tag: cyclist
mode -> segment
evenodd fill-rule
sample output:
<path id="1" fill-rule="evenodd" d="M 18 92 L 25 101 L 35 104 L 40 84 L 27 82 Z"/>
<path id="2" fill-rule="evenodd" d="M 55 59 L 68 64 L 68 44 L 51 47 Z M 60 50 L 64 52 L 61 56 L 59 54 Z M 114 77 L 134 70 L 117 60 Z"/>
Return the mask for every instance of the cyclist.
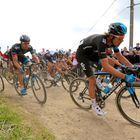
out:
<path id="1" fill-rule="evenodd" d="M 54 66 L 55 65 L 53 59 L 53 55 L 51 55 L 49 50 L 46 50 L 46 52 L 43 57 L 42 60 L 48 67 L 47 69 L 48 71 L 47 75 L 47 79 L 53 81 L 54 79 L 51 75 L 52 69 Z"/>
<path id="2" fill-rule="evenodd" d="M 8 55 L 13 64 L 14 67 L 18 75 L 18 77 L 21 89 L 21 91 L 20 89 L 21 95 L 26 95 L 26 89 L 24 87 L 23 83 L 23 79 L 22 74 L 24 73 L 24 69 L 23 71 L 21 64 L 23 64 L 30 65 L 31 63 L 29 59 L 24 54 L 28 52 L 30 52 L 32 56 L 32 58 L 35 62 L 39 63 L 39 60 L 37 56 L 36 56 L 33 48 L 30 44 L 30 38 L 26 35 L 21 35 L 20 39 L 20 43 L 17 43 L 12 46 L 8 52 Z"/>
<path id="3" fill-rule="evenodd" d="M 83 70 L 88 78 L 89 82 L 89 95 L 92 101 L 92 109 L 96 114 L 100 115 L 104 115 L 107 113 L 100 108 L 96 102 L 95 92 L 96 78 L 94 75 L 94 71 L 95 72 L 92 67 L 93 63 L 99 63 L 100 60 L 101 65 L 104 70 L 109 72 L 113 75 L 122 79 L 124 79 L 128 82 L 130 83 L 135 81 L 136 77 L 135 77 L 132 75 L 128 75 L 116 70 L 114 67 L 109 64 L 109 61 L 106 52 L 106 48 L 112 48 L 116 57 L 119 61 L 121 63 L 127 66 L 132 67 L 134 66 L 120 53 L 118 46 L 122 43 L 126 33 L 127 33 L 127 28 L 123 23 L 117 22 L 109 25 L 109 28 L 107 33 L 103 34 L 95 34 L 83 39 L 83 40 L 80 41 L 80 44 L 77 50 L 76 55 L 78 63 L 80 64 Z"/>

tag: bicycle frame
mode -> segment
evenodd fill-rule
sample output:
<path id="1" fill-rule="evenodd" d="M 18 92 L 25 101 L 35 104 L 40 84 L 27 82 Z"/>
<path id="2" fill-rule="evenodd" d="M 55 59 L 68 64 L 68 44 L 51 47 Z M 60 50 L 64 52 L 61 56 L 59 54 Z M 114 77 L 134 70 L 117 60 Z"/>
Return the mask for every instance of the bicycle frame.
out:
<path id="1" fill-rule="evenodd" d="M 128 91 L 131 96 L 134 103 L 135 103 L 136 107 L 139 107 L 138 103 L 139 105 L 139 102 L 136 96 L 135 91 L 133 91 L 133 86 L 136 87 L 140 87 L 140 82 L 135 82 L 131 84 L 124 82 L 126 83 L 126 87 Z M 116 85 L 112 88 L 108 94 L 102 96 L 102 99 L 105 101 L 118 87 L 125 81 L 121 79 L 117 82 L 116 81 Z M 95 72 L 96 77 L 97 76 L 101 75 L 105 75 L 106 76 L 111 74 L 108 72 Z"/>
<path id="2" fill-rule="evenodd" d="M 124 82 L 120 79 L 117 83 L 110 91 L 110 92 L 102 96 L 104 97 L 102 97 L 104 101 L 105 100 L 118 88 L 118 87 Z M 105 76 L 112 75 L 108 72 L 104 72 L 98 71 L 100 72 L 95 72 L 94 75 L 98 76 L 103 75 Z"/>
<path id="3" fill-rule="evenodd" d="M 41 68 L 37 66 L 41 65 L 39 64 L 41 63 L 33 63 L 32 65 L 28 66 L 22 65 L 24 66 L 22 66 L 24 70 L 23 79 L 24 88 L 28 89 L 29 88 L 31 88 L 35 97 L 40 104 L 44 104 L 46 102 L 47 98 L 47 93 L 44 85 L 42 81 L 38 75 L 37 76 L 37 72 L 38 68 Z M 19 88 L 18 85 L 17 74 L 15 77 L 15 88 L 18 94 L 21 95 L 21 94 L 18 89 Z M 25 83 L 24 79 L 26 75 L 26 71 L 29 70 L 29 76 L 26 82 Z M 31 86 L 29 87 L 28 85 L 30 80 L 31 84 Z"/>
<path id="4" fill-rule="evenodd" d="M 123 83 L 124 83 L 124 80 L 121 79 L 117 81 L 115 86 L 113 86 L 109 93 L 105 94 L 102 94 L 101 96 L 101 91 L 96 85 L 96 92 L 97 90 L 96 95 L 99 96 L 99 99 L 101 97 L 102 102 L 106 100 L 110 95 L 112 95 L 113 92 Z M 130 91 L 129 89 L 128 91 L 130 95 L 131 96 L 134 103 L 136 107 L 139 107 L 139 102 L 134 91 L 131 90 L 133 87 L 133 86 L 136 87 L 140 87 L 140 82 L 135 82 L 132 84 L 126 83 L 126 88 L 128 89 L 129 87 Z M 100 72 L 95 72 L 94 75 L 97 76 L 104 75 L 105 76 L 112 75 L 108 72 L 104 72 L 98 71 Z M 91 98 L 83 97 L 82 96 L 83 96 L 82 93 L 86 93 L 84 92 L 88 89 L 88 85 L 87 85 L 80 94 L 81 95 L 81 99 L 82 98 L 91 100 L 89 99 Z"/>
<path id="5" fill-rule="evenodd" d="M 96 100 L 98 104 L 101 108 L 104 108 L 105 106 L 105 101 L 112 93 L 116 91 L 118 92 L 116 98 L 116 104 L 118 108 L 119 111 L 123 117 L 131 123 L 135 125 L 140 126 L 140 116 L 137 114 L 140 114 L 140 95 L 138 90 L 140 87 L 140 82 L 128 83 L 125 80 L 115 77 L 112 76 L 111 81 L 112 82 L 114 82 L 114 84 L 109 93 L 106 94 L 102 92 L 102 91 L 97 85 L 95 90 L 96 96 Z M 89 82 L 87 79 L 81 78 L 80 77 L 75 79 L 71 82 L 70 89 L 70 95 L 75 104 L 79 107 L 83 109 L 87 110 L 91 109 L 91 104 L 92 106 L 91 99 L 89 96 L 88 90 Z M 94 73 L 96 77 L 97 76 L 103 75 L 106 76 L 111 75 L 109 72 L 104 72 L 98 71 Z M 115 90 L 122 85 L 123 85 L 119 90 Z M 133 71 L 137 74 L 138 71 Z M 125 72 L 124 70 L 124 73 L 127 73 L 127 71 Z"/>

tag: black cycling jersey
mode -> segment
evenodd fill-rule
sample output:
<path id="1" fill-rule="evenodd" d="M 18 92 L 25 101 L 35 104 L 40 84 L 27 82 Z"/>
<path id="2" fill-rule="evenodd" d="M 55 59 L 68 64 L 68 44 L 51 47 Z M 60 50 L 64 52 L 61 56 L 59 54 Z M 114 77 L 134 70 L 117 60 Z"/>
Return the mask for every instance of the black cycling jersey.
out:
<path id="1" fill-rule="evenodd" d="M 47 54 L 44 54 L 43 58 L 45 61 L 49 61 L 49 62 L 53 63 L 53 58 L 51 54 L 45 53 Z"/>
<path id="2" fill-rule="evenodd" d="M 9 56 L 14 55 L 23 56 L 25 53 L 30 52 L 32 54 L 34 54 L 34 51 L 31 45 L 28 46 L 30 47 L 26 50 L 23 50 L 21 46 L 21 44 L 17 44 L 19 43 L 15 44 L 11 47 L 11 48 L 8 53 Z"/>
<path id="3" fill-rule="evenodd" d="M 18 59 L 18 61 L 24 64 L 26 64 L 30 61 L 29 60 L 24 54 L 26 54 L 28 52 L 32 53 L 30 54 L 35 54 L 35 53 L 31 45 L 28 46 L 30 47 L 26 50 L 23 50 L 21 46 L 21 44 L 17 43 L 18 44 L 14 44 L 7 52 L 4 52 L 9 56 L 10 60 L 13 60 L 12 55 L 17 55 Z"/>
<path id="4" fill-rule="evenodd" d="M 119 52 L 119 50 L 117 46 L 109 46 L 107 43 L 106 35 L 102 35 L 94 34 L 96 35 L 92 35 L 80 41 L 80 46 L 78 48 L 76 53 L 76 57 L 78 62 L 82 67 L 82 68 L 86 74 L 88 78 L 89 77 L 93 75 L 94 75 L 94 73 L 91 67 L 93 64 L 93 62 L 98 63 L 100 59 L 107 58 L 106 49 L 109 48 L 113 48 L 114 52 Z"/>
<path id="5" fill-rule="evenodd" d="M 119 51 L 117 46 L 117 48 L 114 46 L 108 46 L 107 44 L 106 37 L 105 35 L 101 35 L 95 34 L 96 35 L 92 35 L 82 40 L 80 45 L 78 49 L 78 52 L 81 52 L 79 53 L 77 53 L 77 57 L 80 53 L 80 57 L 86 57 L 92 61 L 96 61 L 95 62 L 99 61 L 99 59 L 105 58 L 107 57 L 106 50 L 105 52 L 106 48 L 113 48 L 114 50 L 114 52 L 118 52 Z"/>

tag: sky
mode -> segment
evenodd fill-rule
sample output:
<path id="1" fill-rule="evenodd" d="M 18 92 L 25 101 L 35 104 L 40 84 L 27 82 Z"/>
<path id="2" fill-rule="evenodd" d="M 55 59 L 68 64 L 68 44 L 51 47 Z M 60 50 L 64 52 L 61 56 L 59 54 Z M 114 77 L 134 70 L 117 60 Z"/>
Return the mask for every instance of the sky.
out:
<path id="1" fill-rule="evenodd" d="M 90 35 L 95 34 L 101 34 L 107 32 L 109 24 L 113 22 L 121 22 L 125 24 L 128 28 L 128 32 L 123 43 L 122 43 L 120 47 L 123 48 L 124 46 L 129 47 L 129 8 L 127 8 L 130 4 L 130 0 L 69 0 L 0 0 L 0 16 L 1 20 L 0 25 L 0 45 L 2 49 L 2 52 L 6 51 L 8 45 L 10 48 L 14 43 L 19 43 L 19 39 L 22 34 L 27 34 L 31 39 L 31 44 L 39 53 L 43 48 L 51 50 L 54 50 L 63 48 L 65 50 L 71 49 L 74 51 L 76 50 L 79 44 L 80 40 Z M 140 5 L 134 6 L 134 40 L 133 45 L 140 41 L 140 19 L 137 14 L 140 13 Z M 134 0 L 134 3 L 140 3 L 140 0 Z"/>

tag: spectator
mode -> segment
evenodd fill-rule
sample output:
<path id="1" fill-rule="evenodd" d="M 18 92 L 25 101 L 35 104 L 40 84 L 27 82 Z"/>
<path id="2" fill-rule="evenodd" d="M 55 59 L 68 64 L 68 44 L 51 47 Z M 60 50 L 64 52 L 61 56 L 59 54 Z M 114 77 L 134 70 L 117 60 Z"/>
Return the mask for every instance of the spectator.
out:
<path id="1" fill-rule="evenodd" d="M 136 46 L 132 49 L 139 51 L 140 51 L 140 43 L 136 43 Z"/>
<path id="2" fill-rule="evenodd" d="M 67 57 L 71 57 L 72 56 L 71 49 L 69 49 L 66 53 Z"/>
<path id="3" fill-rule="evenodd" d="M 121 50 L 122 55 L 126 56 L 129 55 L 129 50 L 128 52 L 127 47 L 124 47 L 122 51 Z"/>
<path id="4" fill-rule="evenodd" d="M 42 48 L 42 51 L 39 53 L 43 56 L 46 54 L 45 49 L 46 48 Z"/>

